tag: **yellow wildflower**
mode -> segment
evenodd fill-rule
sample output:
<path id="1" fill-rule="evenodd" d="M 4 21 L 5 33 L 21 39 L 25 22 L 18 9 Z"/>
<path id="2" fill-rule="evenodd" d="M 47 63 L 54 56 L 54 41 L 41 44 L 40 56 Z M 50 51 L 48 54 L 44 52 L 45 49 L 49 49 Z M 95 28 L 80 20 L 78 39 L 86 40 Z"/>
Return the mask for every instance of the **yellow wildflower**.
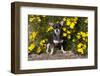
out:
<path id="1" fill-rule="evenodd" d="M 34 46 L 36 45 L 32 44 L 27 48 L 31 51 L 36 47 Z"/>
<path id="2" fill-rule="evenodd" d="M 73 29 L 75 25 L 75 23 L 71 23 L 70 26 L 71 29 Z"/>
<path id="3" fill-rule="evenodd" d="M 32 34 L 35 38 L 36 36 L 38 33 L 39 32 L 33 32 Z"/>
<path id="4" fill-rule="evenodd" d="M 84 44 L 80 43 L 76 46 L 79 48 L 82 48 L 80 47 Z"/>
<path id="5" fill-rule="evenodd" d="M 45 40 L 41 40 L 40 43 L 40 47 L 43 49 L 47 48 L 46 47 L 46 43 L 47 39 L 43 39 Z"/>
<path id="6" fill-rule="evenodd" d="M 83 22 L 88 23 L 88 19 L 87 19 Z"/>
<path id="7" fill-rule="evenodd" d="M 45 40 L 41 40 L 40 43 L 40 45 L 43 45 L 45 42 Z"/>
<path id="8" fill-rule="evenodd" d="M 66 24 L 68 26 L 69 26 L 71 22 L 70 23 L 70 19 L 67 19 Z"/>
<path id="9" fill-rule="evenodd" d="M 41 48 L 39 47 L 38 47 L 36 52 L 39 53 L 41 52 Z"/>
<path id="10" fill-rule="evenodd" d="M 80 34 L 83 38 L 88 37 L 88 32 L 86 32 L 86 33 L 81 31 Z"/>
<path id="11" fill-rule="evenodd" d="M 78 17 L 76 17 L 75 16 L 74 21 L 77 21 L 78 19 Z"/>
<path id="12" fill-rule="evenodd" d="M 63 21 L 66 21 L 66 18 L 63 18 Z"/>
<path id="13" fill-rule="evenodd" d="M 31 23 L 34 19 L 35 18 L 29 18 L 29 20 Z"/>
<path id="14" fill-rule="evenodd" d="M 75 36 L 79 39 L 81 38 L 80 35 Z"/>
<path id="15" fill-rule="evenodd" d="M 82 36 L 83 32 L 83 31 L 81 31 L 80 33 Z"/>
<path id="16" fill-rule="evenodd" d="M 87 44 L 79 43 L 77 46 L 77 52 L 82 53 L 80 54 L 84 54 L 85 51 L 87 46 L 85 45 Z"/>
<path id="17" fill-rule="evenodd" d="M 50 25 L 46 32 L 50 32 L 49 31 L 53 30 L 53 27 L 51 26 Z"/>
<path id="18" fill-rule="evenodd" d="M 66 28 L 64 27 L 61 29 L 64 31 L 66 31 Z"/>
<path id="19" fill-rule="evenodd" d="M 29 39 L 30 41 L 34 40 L 38 33 L 39 32 L 33 32 L 29 35 Z"/>
<path id="20" fill-rule="evenodd" d="M 72 29 L 74 29 L 75 25 L 77 22 L 76 23 L 77 19 L 75 18 L 76 19 L 72 18 L 68 18 L 66 22 L 66 25 L 70 27 Z"/>
<path id="21" fill-rule="evenodd" d="M 46 44 L 44 44 L 40 46 L 42 47 L 40 48 L 45 49 L 46 48 Z"/>
<path id="22" fill-rule="evenodd" d="M 82 37 L 86 37 L 86 35 L 83 31 L 82 36 Z"/>
<path id="23" fill-rule="evenodd" d="M 33 36 L 31 34 L 29 37 L 30 42 L 33 38 Z"/>
<path id="24" fill-rule="evenodd" d="M 85 41 L 87 39 L 85 38 L 81 38 Z"/>
<path id="25" fill-rule="evenodd" d="M 71 31 L 67 30 L 67 33 L 70 34 L 71 34 Z"/>
<path id="26" fill-rule="evenodd" d="M 84 50 L 81 48 L 76 51 L 82 54 L 84 54 Z"/>
<path id="27" fill-rule="evenodd" d="M 79 35 L 80 35 L 80 32 L 76 33 Z"/>
<path id="28" fill-rule="evenodd" d="M 67 35 L 67 33 L 63 33 L 63 36 L 66 37 Z"/>
<path id="29" fill-rule="evenodd" d="M 84 49 L 86 49 L 86 45 L 84 43 L 83 48 Z"/>
<path id="30" fill-rule="evenodd" d="M 86 37 L 88 37 L 88 32 L 86 32 Z"/>
<path id="31" fill-rule="evenodd" d="M 39 16 L 37 18 L 38 22 L 42 21 L 41 20 Z"/>
<path id="32" fill-rule="evenodd" d="M 45 40 L 42 40 L 43 43 L 45 43 Z"/>
<path id="33" fill-rule="evenodd" d="M 67 38 L 70 39 L 71 39 L 71 35 L 68 35 Z"/>

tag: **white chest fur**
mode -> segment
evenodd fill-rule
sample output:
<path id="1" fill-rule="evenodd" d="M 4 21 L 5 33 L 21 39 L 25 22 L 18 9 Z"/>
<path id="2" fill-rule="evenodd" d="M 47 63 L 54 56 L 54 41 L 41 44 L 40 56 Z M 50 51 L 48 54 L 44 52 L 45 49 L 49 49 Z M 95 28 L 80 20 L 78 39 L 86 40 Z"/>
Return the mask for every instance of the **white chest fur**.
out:
<path id="1" fill-rule="evenodd" d="M 59 40 L 53 40 L 53 43 L 57 43 L 55 44 L 59 43 L 63 43 L 63 40 L 57 41 Z"/>

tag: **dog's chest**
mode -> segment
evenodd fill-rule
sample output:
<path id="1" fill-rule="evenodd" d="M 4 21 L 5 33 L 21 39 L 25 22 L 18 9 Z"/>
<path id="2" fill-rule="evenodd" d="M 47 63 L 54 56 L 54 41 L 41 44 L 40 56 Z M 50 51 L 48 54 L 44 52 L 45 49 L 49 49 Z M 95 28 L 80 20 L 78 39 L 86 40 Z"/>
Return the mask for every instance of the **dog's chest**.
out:
<path id="1" fill-rule="evenodd" d="M 53 36 L 53 43 L 58 44 L 59 43 L 63 43 L 62 35 L 61 34 L 57 35 L 54 33 Z"/>

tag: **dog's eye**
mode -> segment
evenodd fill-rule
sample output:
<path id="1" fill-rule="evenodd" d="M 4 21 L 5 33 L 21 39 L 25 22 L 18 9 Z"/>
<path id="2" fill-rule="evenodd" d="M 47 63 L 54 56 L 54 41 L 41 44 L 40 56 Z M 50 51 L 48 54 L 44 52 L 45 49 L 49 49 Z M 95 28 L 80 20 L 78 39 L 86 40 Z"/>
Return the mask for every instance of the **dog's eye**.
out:
<path id="1" fill-rule="evenodd" d="M 58 28 L 58 26 L 55 27 Z"/>

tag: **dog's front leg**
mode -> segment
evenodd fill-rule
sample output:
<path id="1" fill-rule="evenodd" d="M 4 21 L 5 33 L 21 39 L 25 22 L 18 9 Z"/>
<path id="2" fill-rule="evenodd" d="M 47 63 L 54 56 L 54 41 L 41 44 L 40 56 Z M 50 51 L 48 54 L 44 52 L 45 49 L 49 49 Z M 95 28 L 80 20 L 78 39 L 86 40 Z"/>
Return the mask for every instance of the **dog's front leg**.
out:
<path id="1" fill-rule="evenodd" d="M 54 51 L 54 46 L 52 46 L 51 49 L 50 55 L 52 55 Z"/>
<path id="2" fill-rule="evenodd" d="M 46 53 L 49 54 L 49 52 L 50 44 L 48 43 L 46 47 Z"/>
<path id="3" fill-rule="evenodd" d="M 65 52 L 62 45 L 61 47 L 61 51 L 64 53 L 66 53 L 66 50 Z"/>

